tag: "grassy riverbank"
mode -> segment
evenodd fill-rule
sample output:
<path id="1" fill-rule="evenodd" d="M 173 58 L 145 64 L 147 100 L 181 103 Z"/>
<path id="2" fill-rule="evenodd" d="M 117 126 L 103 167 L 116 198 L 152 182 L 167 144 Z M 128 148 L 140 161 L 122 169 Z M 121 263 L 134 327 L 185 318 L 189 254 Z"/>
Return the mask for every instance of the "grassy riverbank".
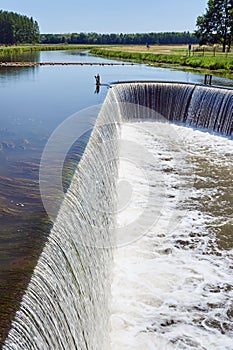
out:
<path id="1" fill-rule="evenodd" d="M 60 45 L 53 44 L 49 45 L 29 45 L 9 46 L 0 46 L 0 58 L 4 58 L 13 55 L 20 55 L 20 54 L 33 52 L 40 51 L 64 50 L 74 50 L 72 49 L 79 50 L 83 50 L 93 48 L 93 46 L 87 45 Z"/>
<path id="2" fill-rule="evenodd" d="M 126 60 L 130 60 L 147 64 L 164 66 L 165 65 L 171 65 L 177 67 L 181 67 L 194 69 L 198 69 L 204 71 L 211 71 L 216 74 L 229 76 L 233 77 L 233 56 L 231 53 L 227 55 L 220 52 L 206 51 L 197 51 L 187 52 L 187 49 L 175 47 L 163 47 L 159 46 L 149 50 L 144 47 L 138 46 L 127 46 L 115 47 L 95 47 L 91 49 L 91 53 L 95 55 L 109 58 L 113 58 Z"/>
<path id="3" fill-rule="evenodd" d="M 84 45 L 51 44 L 49 45 L 34 45 L 8 46 L 0 46 L 0 59 L 7 60 L 11 57 L 26 53 L 30 53 L 42 51 L 61 50 L 89 50 L 93 55 L 109 58 L 131 61 L 157 66 L 169 66 L 184 69 L 198 70 L 203 72 L 209 73 L 211 72 L 217 75 L 229 77 L 229 78 L 233 79 L 233 53 L 222 53 L 221 48 L 211 47 L 200 48 L 198 45 L 193 45 L 190 53 L 187 49 L 187 45 L 169 45 L 163 46 L 156 45 L 152 46 L 148 49 L 146 46 L 134 45 L 110 46 Z"/>

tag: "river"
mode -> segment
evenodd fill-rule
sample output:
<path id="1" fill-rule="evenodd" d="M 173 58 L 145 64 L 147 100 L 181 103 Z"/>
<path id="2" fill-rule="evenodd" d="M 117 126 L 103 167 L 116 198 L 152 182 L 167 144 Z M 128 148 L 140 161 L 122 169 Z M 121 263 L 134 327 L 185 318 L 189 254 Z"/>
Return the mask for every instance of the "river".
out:
<path id="1" fill-rule="evenodd" d="M 0 341 L 3 342 L 30 278 L 47 238 L 52 224 L 47 216 L 40 198 L 39 185 L 39 166 L 42 153 L 46 144 L 54 130 L 69 117 L 75 113 L 91 106 L 102 104 L 108 91 L 108 85 L 113 82 L 133 80 L 180 81 L 194 83 L 203 83 L 203 75 L 199 74 L 172 69 L 156 68 L 136 64 L 132 66 L 48 66 L 17 68 L 0 68 L 1 109 L 0 116 L 1 120 L 0 137 L 1 150 L 0 157 L 0 212 L 1 222 L 0 245 Z M 88 52 L 66 51 L 53 51 L 24 55 L 22 59 L 31 61 L 54 62 L 115 62 L 91 56 Z M 67 169 L 64 176 L 71 176 L 70 165 L 74 159 L 80 159 L 80 150 L 67 158 Z M 216 77 L 213 77 L 213 84 L 233 86 L 233 81 Z M 94 75 L 100 74 L 101 82 L 107 86 L 100 86 L 99 94 L 96 91 Z"/>

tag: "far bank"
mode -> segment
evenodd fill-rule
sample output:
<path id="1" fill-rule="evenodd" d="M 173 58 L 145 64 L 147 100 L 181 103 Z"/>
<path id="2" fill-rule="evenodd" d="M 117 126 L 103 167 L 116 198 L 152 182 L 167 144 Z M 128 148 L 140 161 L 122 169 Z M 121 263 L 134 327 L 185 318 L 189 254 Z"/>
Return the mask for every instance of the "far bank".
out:
<path id="1" fill-rule="evenodd" d="M 190 49 L 185 45 L 175 46 L 169 45 L 148 47 L 132 45 L 124 46 L 94 47 L 90 49 L 91 54 L 103 57 L 110 58 L 134 61 L 140 63 L 144 63 L 156 66 L 179 68 L 198 71 L 205 73 L 213 73 L 216 75 L 227 77 L 233 80 L 233 53 L 222 53 L 220 48 L 212 47 L 199 47 L 198 45 L 194 46 Z"/>
<path id="2" fill-rule="evenodd" d="M 192 45 L 190 49 L 188 45 L 155 45 L 151 46 L 141 45 L 121 45 L 117 46 L 109 45 L 97 45 L 53 44 L 38 44 L 36 45 L 26 45 L 0 46 L 0 61 L 7 61 L 14 60 L 14 57 L 26 53 L 43 51 L 66 50 L 90 50 L 91 54 L 102 57 L 124 60 L 156 66 L 174 68 L 178 68 L 184 70 L 198 71 L 202 73 L 214 74 L 225 78 L 233 79 L 233 52 L 225 53 L 221 53 L 221 47 L 201 47 L 198 45 Z"/>

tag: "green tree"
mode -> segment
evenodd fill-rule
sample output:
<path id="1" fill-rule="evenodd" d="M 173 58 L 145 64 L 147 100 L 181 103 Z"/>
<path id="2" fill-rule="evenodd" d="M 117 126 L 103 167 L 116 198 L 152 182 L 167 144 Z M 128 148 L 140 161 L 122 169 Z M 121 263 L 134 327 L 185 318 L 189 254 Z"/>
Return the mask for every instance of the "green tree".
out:
<path id="1" fill-rule="evenodd" d="M 114 33 L 106 34 L 101 34 L 92 32 L 90 33 L 82 33 L 60 34 L 40 34 L 40 41 L 42 44 L 63 43 L 65 39 L 65 41 L 70 44 L 123 44 L 146 45 L 146 43 L 150 45 L 161 44 L 192 44 L 199 43 L 199 40 L 195 37 L 193 33 L 185 32 L 156 33 L 138 33 L 124 34 L 122 33 L 118 34 Z"/>
<path id="2" fill-rule="evenodd" d="M 31 43 L 35 43 L 39 42 L 40 38 L 39 27 L 38 23 L 31 17 L 31 18 L 13 12 L 3 11 L 0 10 L 0 44 L 6 44 Z"/>
<path id="3" fill-rule="evenodd" d="M 196 23 L 197 29 L 194 34 L 200 39 L 200 44 L 222 44 L 222 51 L 225 52 L 227 47 L 229 51 L 233 37 L 233 0 L 209 0 L 208 2 L 206 11 L 204 15 L 198 17 Z"/>

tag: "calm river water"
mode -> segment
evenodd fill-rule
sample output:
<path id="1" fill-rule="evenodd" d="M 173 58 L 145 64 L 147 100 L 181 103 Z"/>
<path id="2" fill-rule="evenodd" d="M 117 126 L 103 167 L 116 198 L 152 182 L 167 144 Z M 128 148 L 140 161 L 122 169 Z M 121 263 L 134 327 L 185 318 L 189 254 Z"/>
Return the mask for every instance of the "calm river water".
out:
<path id="1" fill-rule="evenodd" d="M 102 86 L 99 93 L 95 93 L 95 74 L 100 74 L 102 83 L 108 84 L 112 82 L 131 80 L 179 81 L 197 83 L 203 83 L 203 75 L 169 69 L 149 67 L 145 65 L 122 66 L 46 66 L 22 68 L 0 68 L 0 204 L 1 229 L 0 234 L 0 344 L 3 342 L 36 263 L 51 226 L 41 202 L 39 190 L 39 165 L 42 152 L 50 136 L 57 126 L 73 114 L 80 110 L 103 102 L 108 90 L 107 86 Z M 108 62 L 108 60 L 91 56 L 88 52 L 66 51 L 53 51 L 25 55 L 21 60 L 35 61 L 70 62 Z M 213 84 L 233 86 L 233 81 L 216 77 L 213 77 Z"/>

